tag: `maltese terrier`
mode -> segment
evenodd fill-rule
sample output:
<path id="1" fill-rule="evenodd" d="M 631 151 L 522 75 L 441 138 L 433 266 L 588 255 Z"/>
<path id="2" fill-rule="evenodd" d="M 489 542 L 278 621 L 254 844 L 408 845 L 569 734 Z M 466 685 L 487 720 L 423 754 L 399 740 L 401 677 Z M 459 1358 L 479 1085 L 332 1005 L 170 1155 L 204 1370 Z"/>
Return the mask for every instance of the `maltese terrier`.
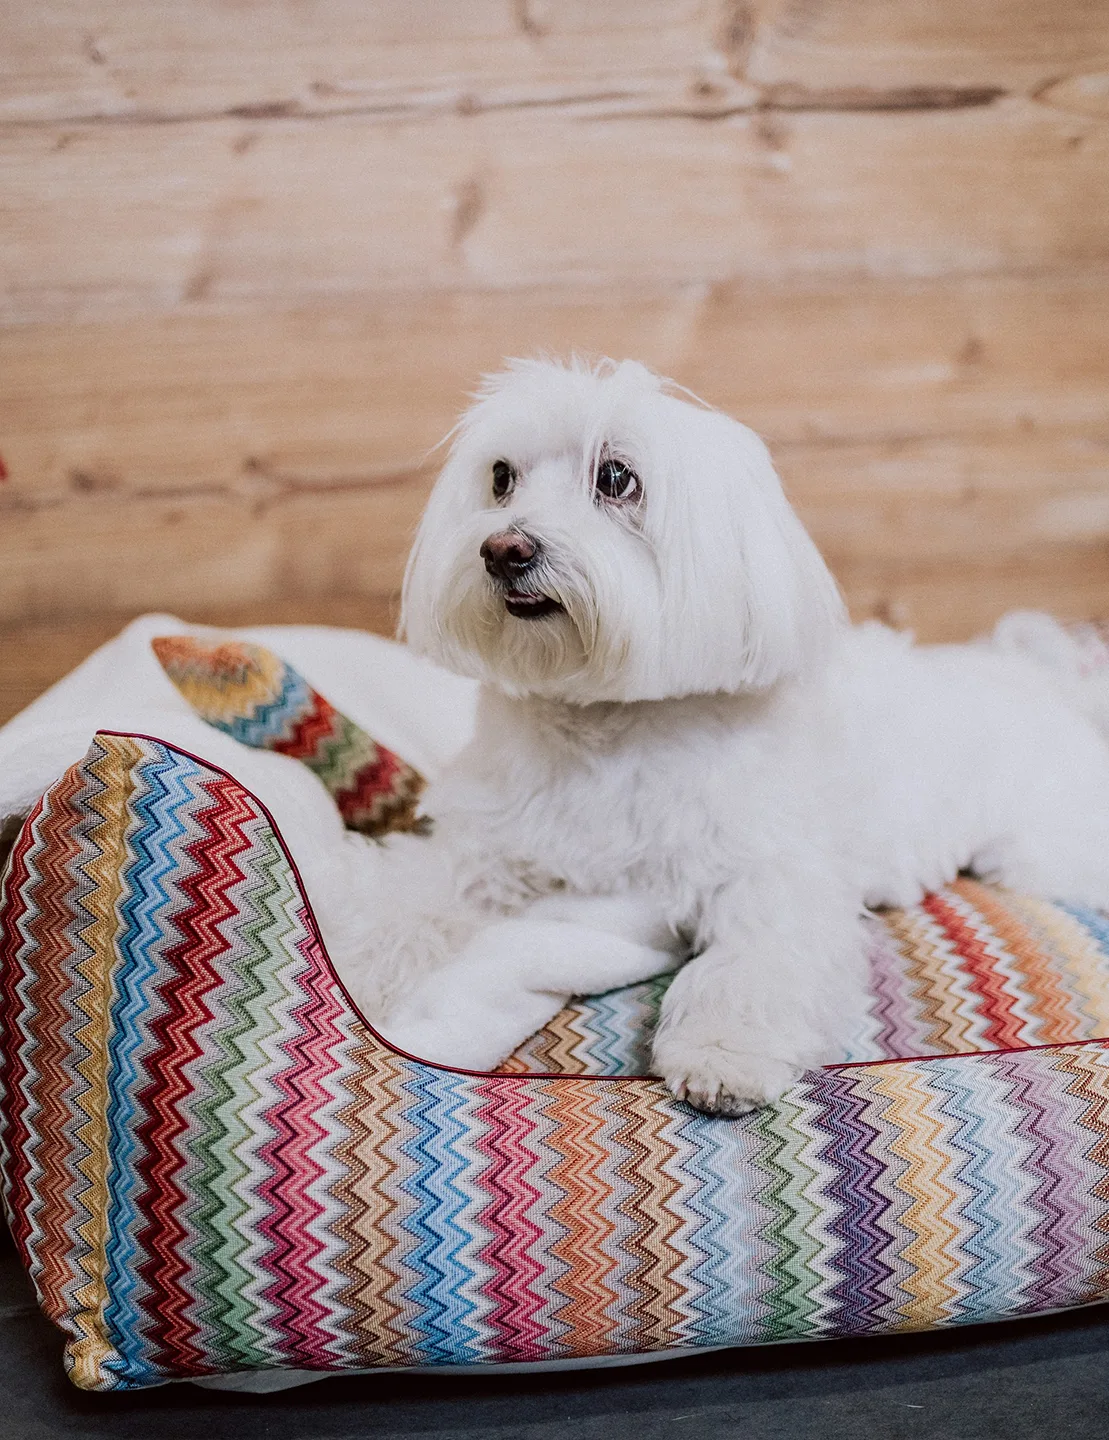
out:
<path id="1" fill-rule="evenodd" d="M 482 684 L 475 737 L 427 797 L 435 836 L 390 845 L 381 900 L 387 910 L 350 982 L 392 1043 L 432 1062 L 488 1070 L 578 994 L 599 992 L 676 969 L 653 1041 L 653 1066 L 675 1095 L 706 1111 L 733 1116 L 774 1100 L 804 1069 L 837 1060 L 866 1007 L 866 909 L 911 904 L 964 869 L 1022 892 L 1109 906 L 1109 749 L 1097 723 L 1109 717 L 1105 674 L 1085 675 L 1080 644 L 1044 615 L 1010 616 L 987 642 L 923 648 L 877 624 L 849 627 L 835 581 L 785 498 L 765 447 L 753 432 L 631 362 L 585 367 L 527 360 L 488 380 L 461 424 L 422 521 L 407 570 L 401 628 L 416 651 Z"/>

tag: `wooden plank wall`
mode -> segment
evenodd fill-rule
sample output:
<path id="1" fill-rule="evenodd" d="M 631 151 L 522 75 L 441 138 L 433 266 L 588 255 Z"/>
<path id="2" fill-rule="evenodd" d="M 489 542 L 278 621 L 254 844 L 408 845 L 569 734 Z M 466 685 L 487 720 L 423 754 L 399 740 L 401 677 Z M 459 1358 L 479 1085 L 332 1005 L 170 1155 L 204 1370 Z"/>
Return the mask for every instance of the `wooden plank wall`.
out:
<path id="1" fill-rule="evenodd" d="M 427 452 L 451 424 L 476 376 L 510 353 L 575 349 L 641 358 L 756 426 L 770 441 L 789 489 L 859 614 L 881 614 L 933 638 L 966 635 L 1015 604 L 1045 605 L 1073 617 L 1109 609 L 1109 6 L 1098 0 L 386 0 L 0 0 L 0 718 L 134 614 L 153 607 L 229 624 L 268 617 L 388 626 L 409 536 L 435 468 Z"/>

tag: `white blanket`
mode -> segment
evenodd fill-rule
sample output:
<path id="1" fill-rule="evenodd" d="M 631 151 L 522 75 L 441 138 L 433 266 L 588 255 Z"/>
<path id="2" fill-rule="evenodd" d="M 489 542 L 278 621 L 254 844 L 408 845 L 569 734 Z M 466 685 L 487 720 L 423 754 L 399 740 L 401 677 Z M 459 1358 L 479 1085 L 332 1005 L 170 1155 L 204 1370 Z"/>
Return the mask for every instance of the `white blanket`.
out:
<path id="1" fill-rule="evenodd" d="M 307 626 L 274 626 L 225 631 L 187 625 L 173 616 L 156 614 L 140 617 L 0 729 L 0 820 L 25 813 L 55 780 L 86 753 L 95 731 L 102 729 L 139 733 L 171 742 L 225 769 L 269 807 L 299 868 L 333 957 L 346 948 L 341 930 L 351 886 L 366 885 L 380 854 L 375 844 L 345 829 L 329 793 L 299 760 L 244 746 L 199 718 L 162 671 L 149 640 L 163 634 L 193 634 L 207 638 L 234 636 L 266 646 L 294 666 L 315 688 L 374 737 L 432 779 L 469 738 L 473 725 L 477 686 L 431 666 L 393 642 L 359 631 Z"/>

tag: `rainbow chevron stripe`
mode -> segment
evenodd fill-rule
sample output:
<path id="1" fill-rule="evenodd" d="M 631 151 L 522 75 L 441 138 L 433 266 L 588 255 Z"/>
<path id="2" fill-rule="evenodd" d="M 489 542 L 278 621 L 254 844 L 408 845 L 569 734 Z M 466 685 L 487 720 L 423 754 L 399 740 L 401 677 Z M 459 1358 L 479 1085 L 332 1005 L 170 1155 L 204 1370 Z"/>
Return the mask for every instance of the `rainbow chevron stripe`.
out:
<path id="1" fill-rule="evenodd" d="M 428 821 L 417 815 L 417 802 L 426 782 L 416 770 L 371 737 L 309 685 L 295 669 L 266 648 L 243 641 L 204 642 L 188 634 L 153 638 L 151 646 L 168 677 L 203 719 L 250 747 L 268 749 L 299 759 L 315 773 L 333 797 L 347 827 L 375 837 L 393 830 L 425 830 Z"/>
<path id="2" fill-rule="evenodd" d="M 45 1312 L 66 1331 L 68 1372 L 86 1389 L 133 1388 L 175 1378 L 272 1366 L 321 1370 L 539 1360 L 926 1328 L 1026 1314 L 1109 1298 L 1109 1041 L 833 1067 L 804 1076 L 776 1106 L 738 1121 L 710 1120 L 673 1100 L 658 1081 L 615 1076 L 456 1073 L 397 1055 L 362 1023 L 331 970 L 293 866 L 262 805 L 227 775 L 154 739 L 104 734 L 42 799 L 17 837 L 0 894 L 0 1143 L 6 1215 Z M 995 998 L 987 1020 L 969 1004 L 962 1025 L 996 1047 L 1014 1026 L 1078 1017 L 1077 990 L 1043 1003 L 1039 1020 Z M 1094 967 L 1106 938 L 1081 916 Z M 989 993 L 987 946 L 978 954 L 980 988 Z"/>

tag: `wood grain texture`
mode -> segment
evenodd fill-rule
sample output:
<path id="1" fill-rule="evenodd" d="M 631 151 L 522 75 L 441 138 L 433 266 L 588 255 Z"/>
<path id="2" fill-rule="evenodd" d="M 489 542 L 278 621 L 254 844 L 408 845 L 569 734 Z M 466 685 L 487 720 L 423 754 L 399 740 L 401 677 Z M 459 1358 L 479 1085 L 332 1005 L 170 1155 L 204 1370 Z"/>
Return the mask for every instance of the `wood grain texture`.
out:
<path id="1" fill-rule="evenodd" d="M 266 501 L 242 494 L 189 495 L 174 499 L 93 496 L 65 506 L 11 513 L 4 519 L 6 562 L 0 572 L 0 614 L 31 622 L 105 610 L 133 613 L 150 609 L 186 610 L 200 603 L 228 608 L 262 600 L 310 600 L 334 596 L 378 601 L 398 591 L 405 558 L 427 487 L 413 484 L 364 487 L 321 499 L 307 492 Z"/>
<path id="2" fill-rule="evenodd" d="M 235 113 L 260 120 L 283 114 L 323 115 L 353 111 L 389 116 L 409 110 L 423 114 L 592 102 L 650 107 L 682 95 L 682 88 L 706 72 L 729 89 L 726 59 L 714 41 L 716 6 L 693 0 L 560 0 L 469 0 L 449 5 L 436 0 L 247 0 L 48 0 L 32 9 L 14 0 L 3 0 L 6 60 L 0 73 L 0 118 L 40 120 L 153 117 L 165 120 Z"/>
<path id="3" fill-rule="evenodd" d="M 1037 0 L 873 0 L 777 0 L 757 9 L 757 20 L 747 28 L 743 73 L 750 82 L 766 88 L 782 103 L 792 94 L 807 99 L 819 93 L 847 104 L 853 95 L 860 104 L 898 101 L 910 106 L 977 87 L 1036 91 L 1065 72 L 1094 72 L 1109 68 L 1109 9 L 1099 0 L 1070 0 L 1060 5 L 1043 5 Z"/>
<path id="4" fill-rule="evenodd" d="M 12 323 L 330 299 L 337 294 L 512 289 L 542 285 L 678 284 L 1043 271 L 1099 262 L 1109 253 L 1109 125 L 1016 97 L 977 108 L 882 114 L 855 112 L 739 115 L 711 122 L 680 118 L 566 119 L 528 110 L 508 124 L 495 113 L 384 124 L 359 116 L 250 122 L 0 127 L 0 301 Z"/>
<path id="5" fill-rule="evenodd" d="M 359 0 L 239 0 L 233 4 L 193 0 L 2 0 L 0 26 L 5 41 L 0 74 L 0 119 L 43 121 L 147 117 L 165 120 L 234 114 L 251 119 L 357 111 L 385 116 L 549 107 L 602 106 L 625 113 L 676 112 L 711 114 L 758 105 L 908 108 L 957 104 L 984 90 L 1034 92 L 1064 75 L 1109 69 L 1109 13 L 1101 0 L 974 0 L 669 0 Z"/>
<path id="6" fill-rule="evenodd" d="M 0 489 L 0 506 L 21 507 L 102 493 L 197 495 L 233 490 L 261 499 L 290 488 L 379 483 L 416 469 L 453 423 L 478 377 L 509 354 L 578 351 L 637 357 L 759 429 L 772 444 L 887 442 L 943 437 L 1018 438 L 1053 428 L 1088 433 L 1109 429 L 1109 282 L 1099 270 L 1050 278 L 887 280 L 851 285 L 689 286 L 670 291 L 535 290 L 335 302 L 310 308 L 130 318 L 86 324 L 22 326 L 0 331 L 0 432 L 9 479 Z"/>
<path id="7" fill-rule="evenodd" d="M 770 441 L 786 485 L 860 613 L 893 615 L 930 635 L 950 631 L 948 601 L 932 612 L 920 576 L 960 573 L 985 593 L 993 575 L 1006 574 L 1005 603 L 1031 603 L 1053 572 L 1064 588 L 1080 568 L 1109 584 L 1102 558 L 1109 553 L 1109 290 L 1098 272 L 1055 280 L 895 281 L 818 289 L 711 288 L 650 298 L 550 292 L 387 299 L 371 305 L 11 328 L 0 339 L 0 418 L 9 480 L 0 488 L 0 615 L 33 623 L 164 606 L 323 603 L 333 596 L 376 603 L 397 593 L 404 557 L 438 460 L 429 450 L 450 427 L 476 374 L 530 343 L 563 352 L 575 346 L 644 358 L 759 429 Z M 965 624 L 985 624 L 994 608 L 982 597 Z M 903 599 L 898 577 L 917 576 Z M 1021 600 L 1021 572 L 1033 588 Z"/>
<path id="8" fill-rule="evenodd" d="M 498 0 L 0 0 L 0 714 L 10 711 L 137 611 L 158 607 L 234 625 L 268 617 L 390 626 L 406 548 L 438 459 L 428 452 L 452 424 L 477 378 L 509 354 L 576 350 L 640 358 L 750 423 L 769 439 L 787 486 L 859 615 L 879 615 L 938 639 L 970 634 L 1013 605 L 1042 605 L 1069 616 L 1109 611 L 1109 4 L 1084 0 Z"/>

